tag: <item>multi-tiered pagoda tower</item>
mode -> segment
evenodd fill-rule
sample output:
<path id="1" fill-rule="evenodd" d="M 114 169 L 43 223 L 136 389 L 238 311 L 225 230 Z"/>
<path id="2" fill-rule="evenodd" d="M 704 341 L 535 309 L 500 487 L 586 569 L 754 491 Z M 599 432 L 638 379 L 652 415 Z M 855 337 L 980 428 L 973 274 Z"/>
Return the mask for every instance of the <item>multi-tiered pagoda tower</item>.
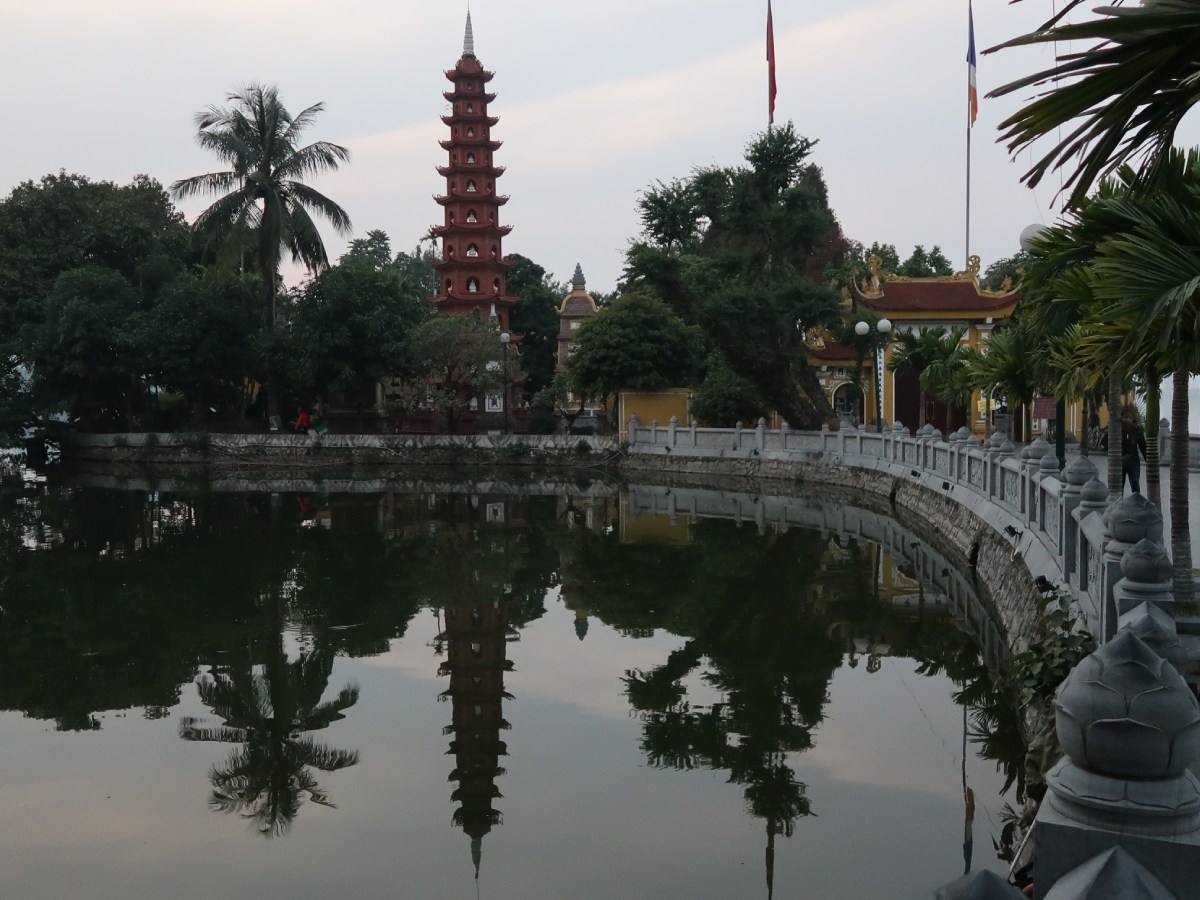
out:
<path id="1" fill-rule="evenodd" d="M 432 231 L 442 242 L 442 259 L 433 265 L 439 274 L 439 291 L 429 298 L 443 314 L 466 314 L 478 309 L 483 317 L 495 319 L 503 333 L 509 330 L 509 309 L 519 299 L 506 293 L 506 272 L 512 265 L 504 261 L 501 242 L 512 227 L 500 225 L 498 212 L 509 198 L 498 194 L 495 185 L 505 169 L 494 165 L 493 156 L 502 143 L 491 139 L 491 129 L 500 120 L 488 115 L 487 106 L 496 96 L 484 90 L 494 73 L 485 71 L 475 55 L 471 17 L 468 11 L 462 56 L 454 69 L 445 73 L 455 88 L 443 94 L 453 108 L 442 120 L 450 127 L 450 139 L 439 142 L 449 155 L 448 165 L 437 168 L 446 179 L 446 194 L 434 198 L 445 210 L 445 223 Z"/>

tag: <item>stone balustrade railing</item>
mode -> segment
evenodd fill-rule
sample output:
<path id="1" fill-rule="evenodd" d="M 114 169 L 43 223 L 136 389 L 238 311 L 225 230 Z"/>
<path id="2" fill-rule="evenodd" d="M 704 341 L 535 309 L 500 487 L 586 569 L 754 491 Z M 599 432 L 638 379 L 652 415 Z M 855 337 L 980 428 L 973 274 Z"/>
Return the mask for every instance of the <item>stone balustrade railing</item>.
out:
<path id="1" fill-rule="evenodd" d="M 1014 559 L 1021 558 L 1039 583 L 1059 586 L 1075 598 L 1090 631 L 1104 641 L 1114 634 L 1128 603 L 1117 588 L 1126 577 L 1125 554 L 1145 539 L 1157 548 L 1142 547 L 1136 555 L 1133 577 L 1151 577 L 1153 589 L 1142 585 L 1133 592 L 1169 610 L 1172 602 L 1170 585 L 1158 580 L 1158 569 L 1167 556 L 1162 546 L 1162 514 L 1139 494 L 1116 503 L 1118 535 L 1111 532 L 1104 513 L 1109 509 L 1107 487 L 1098 480 L 1096 466 L 1085 456 L 1074 457 L 1060 474 L 1057 459 L 1048 443 L 1038 439 L 1019 451 L 1001 433 L 982 443 L 964 428 L 946 438 L 929 425 L 913 437 L 899 424 L 887 431 L 854 430 L 807 432 L 767 428 L 763 419 L 753 428 L 714 429 L 670 423 L 645 425 L 632 418 L 629 429 L 630 452 L 714 459 L 754 459 L 849 465 L 913 482 L 965 505 L 1011 544 Z M 1148 553 L 1153 559 L 1142 563 Z"/>

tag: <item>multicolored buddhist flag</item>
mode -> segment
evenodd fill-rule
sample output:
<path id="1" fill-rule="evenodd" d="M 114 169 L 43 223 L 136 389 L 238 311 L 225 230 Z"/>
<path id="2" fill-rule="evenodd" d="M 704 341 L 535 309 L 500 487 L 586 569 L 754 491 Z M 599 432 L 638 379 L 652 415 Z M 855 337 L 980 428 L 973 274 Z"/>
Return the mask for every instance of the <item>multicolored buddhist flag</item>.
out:
<path id="1" fill-rule="evenodd" d="M 968 64 L 968 93 L 970 125 L 974 125 L 978 112 L 978 96 L 976 80 L 976 53 L 973 23 L 973 12 L 971 0 L 969 0 L 969 25 L 968 48 L 966 60 Z"/>
<path id="2" fill-rule="evenodd" d="M 772 9 L 770 0 L 768 0 L 768 8 L 766 32 L 766 56 L 769 72 L 769 124 L 773 124 L 777 89 Z"/>

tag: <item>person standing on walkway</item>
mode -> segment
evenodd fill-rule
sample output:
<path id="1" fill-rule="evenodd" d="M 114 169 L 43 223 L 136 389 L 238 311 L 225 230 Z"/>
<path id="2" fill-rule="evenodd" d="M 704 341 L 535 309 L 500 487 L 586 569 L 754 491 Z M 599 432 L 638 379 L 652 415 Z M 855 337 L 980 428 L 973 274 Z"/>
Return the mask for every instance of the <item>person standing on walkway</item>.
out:
<path id="1" fill-rule="evenodd" d="M 1147 446 L 1144 434 L 1134 415 L 1126 412 L 1121 418 L 1122 446 L 1122 484 L 1127 478 L 1133 494 L 1140 494 L 1141 461 L 1147 457 Z"/>
<path id="2" fill-rule="evenodd" d="M 1147 458 L 1147 446 L 1144 434 L 1137 420 L 1137 413 L 1127 408 L 1120 416 L 1121 433 L 1122 487 L 1127 479 L 1134 494 L 1140 493 L 1141 461 Z M 1101 450 L 1108 450 L 1108 436 L 1105 430 L 1101 440 Z"/>

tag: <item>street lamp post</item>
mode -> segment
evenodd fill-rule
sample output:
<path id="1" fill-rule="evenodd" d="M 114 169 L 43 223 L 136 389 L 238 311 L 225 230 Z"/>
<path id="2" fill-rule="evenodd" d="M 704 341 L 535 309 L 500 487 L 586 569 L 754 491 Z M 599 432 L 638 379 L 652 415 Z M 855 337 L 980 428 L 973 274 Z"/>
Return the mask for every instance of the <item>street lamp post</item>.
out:
<path id="1" fill-rule="evenodd" d="M 877 433 L 881 433 L 882 429 L 883 402 L 881 384 L 880 361 L 880 350 L 881 342 L 886 341 L 892 329 L 892 323 L 886 318 L 882 318 L 873 326 L 880 338 L 872 340 L 876 418 Z M 858 321 L 855 326 L 855 333 L 861 337 L 867 336 L 872 331 L 872 325 L 866 321 Z"/>
<path id="2" fill-rule="evenodd" d="M 503 386 L 501 398 L 504 414 L 504 433 L 509 434 L 509 407 L 508 372 L 508 346 L 511 340 L 511 335 L 507 332 L 501 332 L 500 337 L 502 346 L 503 360 Z"/>

